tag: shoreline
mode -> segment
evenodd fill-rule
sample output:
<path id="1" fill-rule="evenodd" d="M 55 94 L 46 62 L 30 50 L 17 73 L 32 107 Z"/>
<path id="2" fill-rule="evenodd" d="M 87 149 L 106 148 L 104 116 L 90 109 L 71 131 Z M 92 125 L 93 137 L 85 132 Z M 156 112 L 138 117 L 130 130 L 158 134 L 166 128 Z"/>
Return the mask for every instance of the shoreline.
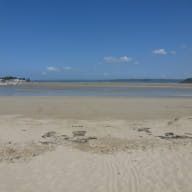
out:
<path id="1" fill-rule="evenodd" d="M 182 88 L 187 88 L 192 89 L 192 84 L 186 83 L 131 83 L 123 82 L 125 83 L 119 82 L 35 82 L 36 81 L 32 82 L 24 83 L 21 85 L 26 86 L 24 85 L 35 86 L 59 86 L 64 87 L 62 86 L 70 87 L 70 86 L 74 87 L 78 86 L 83 87 L 154 87 L 171 88 L 175 88 L 173 87 Z"/>
<path id="2" fill-rule="evenodd" d="M 147 83 L 149 84 L 143 83 L 140 84 L 126 83 L 72 83 L 37 83 L 31 82 L 20 85 L 10 86 L 0 86 L 0 96 L 9 96 L 13 95 L 24 96 L 81 96 L 114 97 L 138 97 L 142 98 L 147 97 L 153 98 L 154 97 L 192 97 L 192 85 L 186 84 L 173 84 L 165 83 L 157 84 Z"/>

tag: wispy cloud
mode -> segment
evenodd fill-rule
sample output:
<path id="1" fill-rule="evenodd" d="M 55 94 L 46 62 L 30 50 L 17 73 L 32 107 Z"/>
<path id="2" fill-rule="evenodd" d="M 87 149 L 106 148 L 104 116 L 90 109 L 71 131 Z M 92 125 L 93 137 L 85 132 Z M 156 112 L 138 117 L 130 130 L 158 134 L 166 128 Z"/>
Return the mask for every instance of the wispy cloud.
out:
<path id="1" fill-rule="evenodd" d="M 42 72 L 42 75 L 47 75 L 47 72 Z"/>
<path id="2" fill-rule="evenodd" d="M 188 47 L 188 45 L 184 44 L 182 44 L 181 47 L 183 49 L 187 49 Z"/>
<path id="3" fill-rule="evenodd" d="M 153 50 L 152 53 L 158 55 L 165 55 L 169 54 L 172 55 L 176 55 L 176 51 L 167 51 L 164 49 L 156 49 L 158 50 Z"/>
<path id="4" fill-rule="evenodd" d="M 131 57 L 123 56 L 124 57 L 120 57 L 119 60 L 119 61 L 124 62 L 128 62 L 132 60 L 132 58 Z"/>
<path id="5" fill-rule="evenodd" d="M 106 76 L 110 76 L 110 73 L 105 73 L 102 75 Z"/>
<path id="6" fill-rule="evenodd" d="M 176 51 L 170 51 L 169 53 L 172 55 L 176 55 Z"/>
<path id="7" fill-rule="evenodd" d="M 136 64 L 136 65 L 141 63 L 139 61 L 135 61 L 134 64 Z"/>
<path id="8" fill-rule="evenodd" d="M 67 71 L 68 70 L 73 70 L 73 68 L 68 66 L 63 67 L 62 69 Z"/>
<path id="9" fill-rule="evenodd" d="M 133 60 L 132 58 L 127 56 L 124 56 L 122 57 L 117 58 L 113 57 L 104 57 L 104 61 L 111 63 L 118 63 L 129 62 Z"/>
<path id="10" fill-rule="evenodd" d="M 166 50 L 165 52 L 165 49 L 159 49 L 157 50 L 153 50 L 152 53 L 155 54 L 164 55 L 168 54 Z"/>
<path id="11" fill-rule="evenodd" d="M 56 72 L 60 71 L 60 69 L 52 66 L 50 66 L 48 67 L 47 68 L 48 71 Z"/>
<path id="12" fill-rule="evenodd" d="M 104 61 L 109 62 L 116 62 L 116 58 L 110 57 L 104 57 Z"/>

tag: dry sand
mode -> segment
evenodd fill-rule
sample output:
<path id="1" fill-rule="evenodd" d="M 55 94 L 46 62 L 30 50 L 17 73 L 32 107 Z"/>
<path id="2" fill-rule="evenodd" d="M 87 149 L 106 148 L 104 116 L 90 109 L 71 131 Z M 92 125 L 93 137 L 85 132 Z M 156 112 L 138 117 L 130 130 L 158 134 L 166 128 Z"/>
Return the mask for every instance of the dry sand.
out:
<path id="1" fill-rule="evenodd" d="M 61 192 L 65 191 L 70 192 L 161 192 L 192 192 L 192 99 L 172 98 L 155 98 L 91 97 L 41 97 L 0 97 L 0 192 Z"/>

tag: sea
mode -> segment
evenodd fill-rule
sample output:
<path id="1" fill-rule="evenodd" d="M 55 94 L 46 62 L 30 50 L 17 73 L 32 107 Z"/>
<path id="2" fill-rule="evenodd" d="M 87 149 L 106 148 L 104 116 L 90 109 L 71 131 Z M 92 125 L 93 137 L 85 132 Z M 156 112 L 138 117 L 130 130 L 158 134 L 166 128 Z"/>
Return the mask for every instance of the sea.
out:
<path id="1" fill-rule="evenodd" d="M 117 79 L 115 80 L 53 80 L 41 81 L 36 80 L 34 84 L 33 83 L 16 85 L 0 85 L 0 96 L 104 96 L 141 97 L 192 97 L 192 84 L 184 84 L 180 83 L 182 79 Z M 97 86 L 91 86 L 96 82 Z M 82 86 L 78 86 L 83 84 L 81 83 L 85 84 Z M 62 85 L 63 82 L 66 85 Z M 120 82 L 121 86 L 118 86 Z"/>

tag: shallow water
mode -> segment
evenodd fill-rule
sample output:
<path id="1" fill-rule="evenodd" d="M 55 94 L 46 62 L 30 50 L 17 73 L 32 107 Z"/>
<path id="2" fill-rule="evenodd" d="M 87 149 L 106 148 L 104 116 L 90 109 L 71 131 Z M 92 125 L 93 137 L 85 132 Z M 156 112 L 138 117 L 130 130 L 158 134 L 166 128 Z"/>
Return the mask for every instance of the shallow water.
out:
<path id="1" fill-rule="evenodd" d="M 42 85 L 41 83 L 41 86 L 37 85 L 36 86 L 32 85 L 5 86 L 0 86 L 0 96 L 56 96 L 114 96 L 147 97 L 192 97 L 192 86 L 190 85 L 185 86 L 187 85 L 176 84 L 173 86 L 131 86 L 119 87 L 115 85 L 113 86 L 104 86 L 100 85 L 96 86 L 85 86 L 87 85 L 81 86 L 77 86 L 79 85 L 74 86 L 66 85 L 68 86 L 62 85 L 63 86 L 57 85 L 46 85 L 48 84 Z"/>

